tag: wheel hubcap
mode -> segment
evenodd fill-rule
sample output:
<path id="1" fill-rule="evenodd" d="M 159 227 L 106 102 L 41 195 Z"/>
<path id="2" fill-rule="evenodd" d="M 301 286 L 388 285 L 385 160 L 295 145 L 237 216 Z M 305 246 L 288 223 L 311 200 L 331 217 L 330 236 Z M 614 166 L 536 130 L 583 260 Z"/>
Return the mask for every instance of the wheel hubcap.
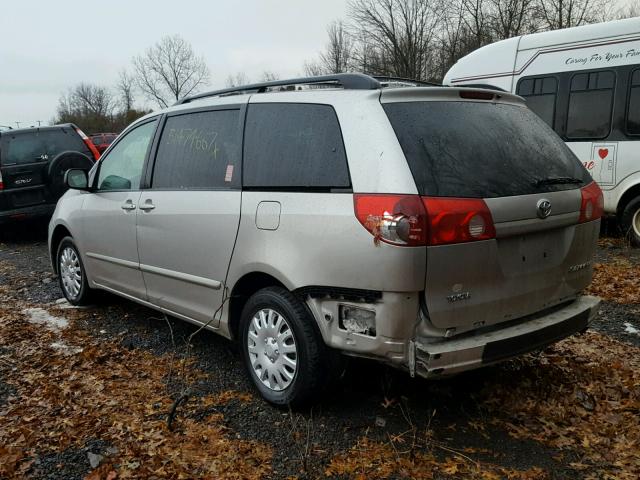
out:
<path id="1" fill-rule="evenodd" d="M 273 309 L 262 309 L 255 314 L 251 321 L 248 332 L 247 345 L 251 366 L 256 376 L 262 384 L 274 391 L 281 391 L 285 389 L 293 382 L 297 369 L 297 352 L 296 345 L 292 330 L 285 318 Z"/>
<path id="2" fill-rule="evenodd" d="M 635 213 L 632 220 L 632 226 L 635 234 L 637 238 L 640 238 L 640 209 L 637 209 Z"/>
<path id="3" fill-rule="evenodd" d="M 82 274 L 80 263 L 78 256 L 74 249 L 70 247 L 66 247 L 61 253 L 59 263 L 59 269 L 63 287 L 66 294 L 72 298 L 76 298 L 79 294 L 81 288 Z"/>

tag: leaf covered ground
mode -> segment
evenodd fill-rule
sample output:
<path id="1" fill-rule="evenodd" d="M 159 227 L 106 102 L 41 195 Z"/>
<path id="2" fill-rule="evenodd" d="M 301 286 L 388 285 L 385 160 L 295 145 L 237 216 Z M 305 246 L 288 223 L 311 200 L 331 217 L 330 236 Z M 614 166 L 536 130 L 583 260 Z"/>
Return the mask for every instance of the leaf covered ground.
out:
<path id="1" fill-rule="evenodd" d="M 112 297 L 87 310 L 70 309 L 55 300 L 60 296 L 49 272 L 45 247 L 40 238 L 0 245 L 0 478 L 87 478 L 91 479 L 142 478 L 453 478 L 501 479 L 588 478 L 640 479 L 640 349 L 629 342 L 622 326 L 637 308 L 638 257 L 616 244 L 601 243 L 591 290 L 618 310 L 620 317 L 601 317 L 600 326 L 615 322 L 614 336 L 594 331 L 568 339 L 541 353 L 440 382 L 425 382 L 367 361 L 351 364 L 330 395 L 310 411 L 290 412 L 270 408 L 252 393 L 236 355 L 225 342 L 208 333 L 198 340 L 189 358 L 179 346 L 192 330 L 179 322 L 149 319 L 158 314 Z M 190 398 L 178 407 L 172 430 L 167 427 L 167 415 L 186 385 L 196 385 Z"/>

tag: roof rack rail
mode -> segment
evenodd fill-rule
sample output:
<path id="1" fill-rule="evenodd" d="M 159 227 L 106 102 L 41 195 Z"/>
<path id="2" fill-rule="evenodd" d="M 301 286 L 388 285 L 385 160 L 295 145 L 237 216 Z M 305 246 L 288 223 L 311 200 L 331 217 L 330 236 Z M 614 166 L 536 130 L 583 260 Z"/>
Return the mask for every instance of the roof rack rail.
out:
<path id="1" fill-rule="evenodd" d="M 229 88 L 207 92 L 186 97 L 178 101 L 175 105 L 179 105 L 203 98 L 246 93 L 264 93 L 268 88 L 301 85 L 327 85 L 340 84 L 344 89 L 359 90 L 372 90 L 381 88 L 380 82 L 371 76 L 359 73 L 343 73 L 328 75 L 296 78 L 258 83 Z"/>
<path id="2" fill-rule="evenodd" d="M 442 85 L 437 83 L 407 78 L 391 76 L 381 76 L 375 75 L 372 77 L 382 83 L 383 82 L 394 82 L 401 83 L 414 84 L 417 86 L 434 86 L 441 87 Z"/>

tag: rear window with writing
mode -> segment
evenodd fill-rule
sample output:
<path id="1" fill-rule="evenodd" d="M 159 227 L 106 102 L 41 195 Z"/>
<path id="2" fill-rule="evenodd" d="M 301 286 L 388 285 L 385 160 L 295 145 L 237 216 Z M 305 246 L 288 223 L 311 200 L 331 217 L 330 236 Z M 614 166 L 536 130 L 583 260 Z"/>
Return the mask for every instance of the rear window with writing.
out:
<path id="1" fill-rule="evenodd" d="M 240 188 L 239 172 L 241 133 L 239 121 L 239 110 L 219 110 L 215 111 L 188 113 L 168 118 L 162 132 L 154 167 L 152 185 L 153 189 L 203 189 Z"/>

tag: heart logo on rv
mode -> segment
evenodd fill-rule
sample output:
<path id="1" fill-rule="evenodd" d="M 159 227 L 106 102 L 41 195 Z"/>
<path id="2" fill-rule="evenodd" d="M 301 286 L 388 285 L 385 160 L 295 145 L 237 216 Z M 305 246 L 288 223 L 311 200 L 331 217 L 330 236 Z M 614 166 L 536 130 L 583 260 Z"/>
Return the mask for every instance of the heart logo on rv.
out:
<path id="1" fill-rule="evenodd" d="M 609 151 L 608 149 L 599 149 L 598 152 L 598 154 L 601 159 L 605 159 L 608 155 Z"/>

